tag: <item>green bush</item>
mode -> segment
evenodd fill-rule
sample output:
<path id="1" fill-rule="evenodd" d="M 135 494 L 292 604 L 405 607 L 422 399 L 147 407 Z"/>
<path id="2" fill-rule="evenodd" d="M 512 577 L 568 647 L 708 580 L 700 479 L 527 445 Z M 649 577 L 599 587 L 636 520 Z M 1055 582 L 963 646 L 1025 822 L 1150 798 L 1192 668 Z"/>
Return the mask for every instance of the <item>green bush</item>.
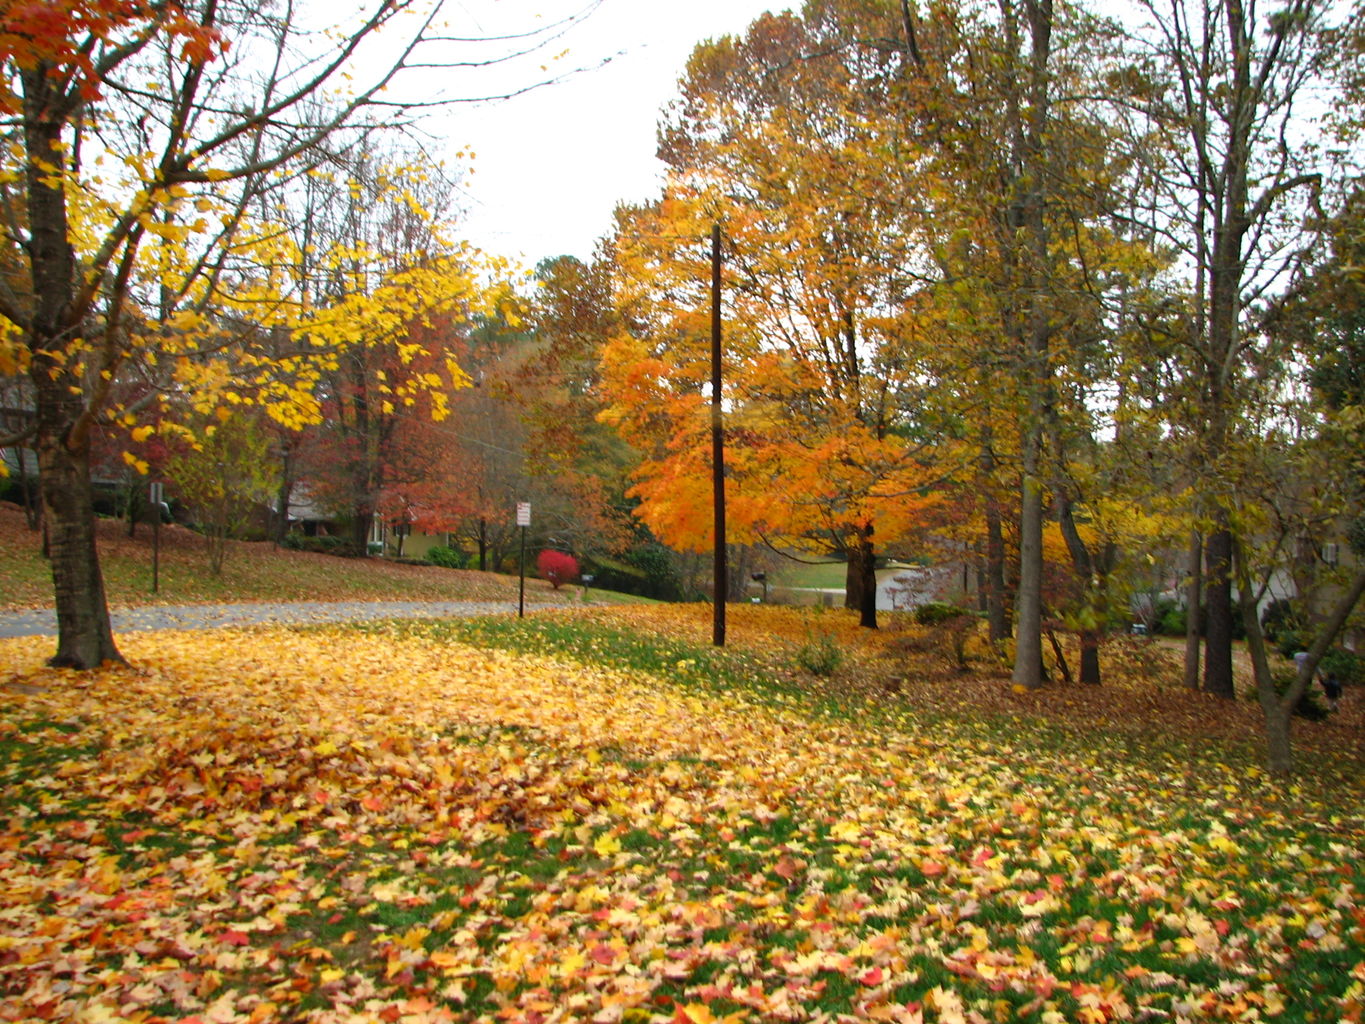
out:
<path id="1" fill-rule="evenodd" d="M 1322 702 L 1323 692 L 1311 683 L 1300 698 L 1294 710 L 1294 715 L 1310 721 L 1323 721 L 1329 717 L 1330 711 Z M 1275 691 L 1278 696 L 1283 697 L 1295 680 L 1294 672 L 1277 672 L 1273 678 Z M 1250 695 L 1255 699 L 1255 691 Z"/>
<path id="2" fill-rule="evenodd" d="M 916 607 L 914 614 L 915 621 L 921 625 L 933 626 L 960 617 L 970 614 L 966 609 L 948 602 L 930 602 Z"/>
<path id="3" fill-rule="evenodd" d="M 1158 601 L 1153 627 L 1155 633 L 1166 636 L 1185 637 L 1188 623 L 1187 610 L 1183 605 L 1171 600 Z"/>
<path id="4" fill-rule="evenodd" d="M 643 570 L 619 561 L 600 556 L 585 561 L 584 570 L 594 577 L 594 588 L 644 596 L 650 596 L 650 581 Z"/>
<path id="5" fill-rule="evenodd" d="M 435 546 L 426 553 L 426 560 L 432 564 L 449 569 L 463 569 L 467 567 L 468 561 L 468 556 L 465 552 L 445 546 Z"/>
<path id="6" fill-rule="evenodd" d="M 1184 637 L 1187 629 L 1187 611 L 1184 605 L 1171 598 L 1160 598 L 1154 603 L 1151 631 L 1160 635 L 1176 637 Z M 1245 640 L 1245 626 L 1239 609 L 1234 606 L 1232 618 L 1232 635 L 1234 640 Z M 1207 609 L 1201 609 L 1201 635 L 1207 635 Z"/>
<path id="7" fill-rule="evenodd" d="M 1278 630 L 1274 643 L 1275 649 L 1285 657 L 1292 657 L 1296 653 L 1306 649 L 1307 642 L 1299 630 L 1295 628 L 1282 627 Z"/>
<path id="8" fill-rule="evenodd" d="M 666 548 L 657 543 L 650 542 L 637 545 L 629 550 L 624 557 L 625 563 L 644 574 L 645 584 L 642 595 L 664 600 L 676 600 L 682 597 L 682 584 L 675 570 L 674 561 Z"/>
<path id="9" fill-rule="evenodd" d="M 1319 665 L 1319 671 L 1324 677 L 1331 673 L 1344 685 L 1365 685 L 1365 658 L 1343 647 L 1330 649 L 1323 657 Z"/>
<path id="10" fill-rule="evenodd" d="M 808 634 L 807 642 L 796 651 L 794 657 L 797 664 L 807 672 L 820 677 L 831 677 L 842 663 L 844 655 L 835 642 L 830 636 L 823 634 L 817 638 L 813 638 Z"/>
<path id="11" fill-rule="evenodd" d="M 281 545 L 288 549 L 314 553 L 329 554 L 344 557 L 360 557 L 366 552 L 359 548 L 348 538 L 328 535 L 312 536 L 292 532 L 285 535 Z"/>
<path id="12" fill-rule="evenodd" d="M 1275 599 L 1268 604 L 1261 616 L 1262 631 L 1269 642 L 1279 645 L 1281 635 L 1287 631 L 1296 631 L 1301 627 L 1302 621 L 1298 611 L 1293 602 L 1287 599 Z"/>

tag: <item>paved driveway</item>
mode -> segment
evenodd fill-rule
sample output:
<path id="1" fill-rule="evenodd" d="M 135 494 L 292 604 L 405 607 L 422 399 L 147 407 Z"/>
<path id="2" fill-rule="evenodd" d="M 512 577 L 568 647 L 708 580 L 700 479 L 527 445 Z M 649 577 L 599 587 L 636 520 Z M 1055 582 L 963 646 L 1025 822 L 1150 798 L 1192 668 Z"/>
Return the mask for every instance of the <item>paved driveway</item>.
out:
<path id="1" fill-rule="evenodd" d="M 355 601 L 345 602 L 251 603 L 192 606 L 150 606 L 133 609 L 110 609 L 112 623 L 115 633 L 170 629 L 198 629 L 261 624 L 309 623 L 398 618 L 445 618 L 517 613 L 516 602 L 447 602 Z M 0 638 L 56 634 L 56 615 L 51 609 L 30 611 L 0 612 Z"/>

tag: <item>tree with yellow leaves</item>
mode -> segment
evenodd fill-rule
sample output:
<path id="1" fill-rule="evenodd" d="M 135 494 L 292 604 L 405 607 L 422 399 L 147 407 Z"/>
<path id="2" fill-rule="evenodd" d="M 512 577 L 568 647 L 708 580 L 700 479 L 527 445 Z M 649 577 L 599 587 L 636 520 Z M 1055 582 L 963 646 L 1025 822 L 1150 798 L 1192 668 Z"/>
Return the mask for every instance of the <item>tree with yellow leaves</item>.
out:
<path id="1" fill-rule="evenodd" d="M 38 453 L 60 635 L 54 664 L 85 668 L 121 658 L 111 633 L 92 522 L 89 453 L 92 433 L 104 419 L 138 412 L 113 407 L 119 382 L 136 373 L 171 381 L 201 406 L 247 398 L 250 384 L 263 383 L 261 401 L 279 419 L 296 424 L 317 414 L 307 375 L 278 374 L 277 342 L 282 334 L 294 339 L 306 297 L 286 291 L 288 238 L 278 227 L 282 185 L 335 158 L 328 144 L 347 125 L 355 128 L 345 143 L 411 119 L 400 93 L 404 69 L 433 66 L 423 48 L 452 41 L 434 32 L 440 1 L 373 0 L 327 15 L 328 32 L 314 32 L 317 7 L 301 4 L 268 11 L 248 0 L 206 0 L 141 4 L 82 0 L 73 3 L 8 5 L 0 15 L 0 103 L 19 128 L 0 160 L 11 216 L 6 285 L 0 292 L 0 373 L 28 375 L 35 422 L 13 440 L 31 440 Z M 298 369 L 330 324 L 342 328 L 343 318 L 313 319 L 294 369 Z M 516 45 L 535 48 L 536 34 Z M 232 360 L 210 358 L 232 348 Z M 394 276 L 390 296 L 405 284 Z"/>

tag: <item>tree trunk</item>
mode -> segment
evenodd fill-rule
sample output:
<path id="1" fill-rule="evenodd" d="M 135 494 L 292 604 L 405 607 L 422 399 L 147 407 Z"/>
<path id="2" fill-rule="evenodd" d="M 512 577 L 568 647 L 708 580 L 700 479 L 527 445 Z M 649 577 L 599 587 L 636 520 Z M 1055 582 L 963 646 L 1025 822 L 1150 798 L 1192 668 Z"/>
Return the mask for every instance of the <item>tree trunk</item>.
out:
<path id="1" fill-rule="evenodd" d="M 1003 530 L 998 503 L 992 498 L 987 502 L 986 519 L 986 607 L 990 642 L 994 644 L 1002 643 L 1010 636 L 1010 608 L 1006 578 L 1006 557 Z"/>
<path id="2" fill-rule="evenodd" d="M 53 576 L 59 645 L 50 665 L 88 670 L 108 661 L 124 661 L 114 644 L 97 552 L 89 462 L 89 428 L 82 399 L 82 384 L 66 359 L 73 337 L 79 335 L 80 319 L 71 309 L 75 301 L 76 261 L 69 239 L 66 199 L 61 177 L 51 168 L 65 169 L 66 159 L 54 85 L 42 66 L 23 72 L 28 216 L 31 239 L 28 248 L 35 302 L 30 327 L 30 376 L 34 384 L 40 487 Z"/>
<path id="3" fill-rule="evenodd" d="M 478 527 L 477 539 L 478 549 L 478 556 L 479 572 L 487 571 L 488 540 L 487 537 L 487 522 L 485 518 L 480 517 Z"/>
<path id="4" fill-rule="evenodd" d="M 1076 525 L 1072 497 L 1059 485 L 1058 490 L 1058 518 L 1080 585 L 1081 599 L 1097 616 L 1104 607 L 1105 586 L 1101 581 L 1104 577 Z M 1101 681 L 1101 668 L 1099 654 L 1101 630 L 1084 628 L 1077 630 L 1080 647 L 1080 681 L 1085 684 L 1099 685 Z"/>
<path id="5" fill-rule="evenodd" d="M 136 525 L 143 511 L 143 503 L 141 499 L 140 478 L 134 478 L 126 480 L 126 498 L 127 537 L 131 539 L 136 538 Z"/>
<path id="6" fill-rule="evenodd" d="M 1080 680 L 1081 684 L 1096 685 L 1101 684 L 1100 635 L 1097 631 L 1086 630 L 1079 633 L 1080 649 Z"/>
<path id="7" fill-rule="evenodd" d="M 859 610 L 861 627 L 878 629 L 876 614 L 876 598 L 877 584 L 875 572 L 875 555 L 872 526 L 866 525 L 858 528 L 855 542 L 849 547 L 846 580 L 846 607 Z"/>
<path id="8" fill-rule="evenodd" d="M 1188 582 L 1186 589 L 1186 625 L 1184 675 L 1184 684 L 1187 689 L 1197 690 L 1199 686 L 1201 660 L 1202 632 L 1201 609 L 1203 598 L 1202 566 L 1203 562 L 1203 538 L 1196 529 L 1192 534 L 1189 551 Z"/>
<path id="9" fill-rule="evenodd" d="M 1042 686 L 1042 612 L 1041 585 L 1043 566 L 1042 536 L 1043 528 L 1043 505 L 1041 484 L 1037 477 L 1038 451 L 1041 441 L 1035 428 L 1025 440 L 1024 482 L 1021 500 L 1020 541 L 1020 562 L 1016 625 L 1016 649 L 1012 678 L 1014 684 L 1033 689 Z"/>
<path id="10" fill-rule="evenodd" d="M 753 558 L 753 550 L 747 545 L 734 544 L 727 547 L 727 588 L 726 599 L 730 602 L 746 602 L 749 596 L 748 589 Z"/>
<path id="11" fill-rule="evenodd" d="M 86 669 L 124 660 L 114 643 L 97 549 L 87 445 L 73 452 L 62 442 L 68 419 L 61 413 L 65 404 L 59 397 L 39 397 L 39 432 L 37 441 L 40 470 L 40 483 L 53 577 L 58 629 L 58 649 L 48 664 L 58 667 Z M 62 374 L 50 389 L 60 390 L 67 377 Z"/>
<path id="12" fill-rule="evenodd" d="M 1232 571 L 1232 533 L 1226 526 L 1221 526 L 1208 536 L 1206 550 L 1207 576 L 1205 591 L 1207 622 L 1206 627 L 1204 691 L 1228 699 L 1236 698 L 1232 665 L 1233 632 Z"/>
<path id="13" fill-rule="evenodd" d="M 272 525 L 273 539 L 276 545 L 283 544 L 289 529 L 289 512 L 294 484 L 294 454 L 293 445 L 285 439 L 281 452 L 281 472 L 280 483 L 277 493 L 278 510 Z"/>
<path id="14" fill-rule="evenodd" d="M 1046 187 L 1049 177 L 1050 78 L 1048 72 L 1051 50 L 1052 0 L 1022 0 L 1029 35 L 1026 85 L 1008 97 L 1012 158 L 1019 169 L 1012 190 L 1008 221 L 1016 224 L 1023 239 L 1012 243 L 1022 270 L 1011 300 L 1019 304 L 1008 327 L 1021 351 L 1021 368 L 1028 405 L 1022 436 L 1020 546 L 1014 684 L 1032 689 L 1042 685 L 1043 486 L 1040 475 L 1047 395 L 1050 385 L 1049 350 L 1052 330 L 1051 307 L 1047 291 L 1052 282 L 1052 258 L 1050 254 L 1046 210 Z M 1006 35 L 1010 38 L 1011 60 L 1019 51 L 1017 12 L 1011 4 L 1004 4 Z"/>
<path id="15" fill-rule="evenodd" d="M 1062 676 L 1063 680 L 1066 684 L 1072 684 L 1073 678 L 1064 651 L 1056 635 L 1055 631 L 1049 628 L 1046 632 L 1055 657 L 1057 661 L 1058 669 Z"/>
<path id="16" fill-rule="evenodd" d="M 1359 572 L 1318 628 L 1317 635 L 1299 666 L 1295 679 L 1283 695 L 1276 693 L 1264 637 L 1254 603 L 1248 598 L 1253 590 L 1245 549 L 1234 538 L 1233 551 L 1239 591 L 1243 596 L 1240 605 L 1256 680 L 1257 694 L 1264 714 L 1267 746 L 1267 768 L 1273 776 L 1284 778 L 1292 774 L 1292 720 L 1300 699 L 1310 686 L 1319 665 L 1365 593 L 1365 568 Z"/>
<path id="17" fill-rule="evenodd" d="M 16 447 L 17 466 L 23 497 L 26 524 L 28 529 L 33 532 L 38 531 L 42 520 L 41 509 L 41 500 L 34 483 L 34 479 L 29 470 L 23 447 Z"/>
<path id="18" fill-rule="evenodd" d="M 367 503 L 358 503 L 352 508 L 351 533 L 350 540 L 356 554 L 361 555 L 367 555 L 369 538 L 374 520 L 374 508 Z"/>

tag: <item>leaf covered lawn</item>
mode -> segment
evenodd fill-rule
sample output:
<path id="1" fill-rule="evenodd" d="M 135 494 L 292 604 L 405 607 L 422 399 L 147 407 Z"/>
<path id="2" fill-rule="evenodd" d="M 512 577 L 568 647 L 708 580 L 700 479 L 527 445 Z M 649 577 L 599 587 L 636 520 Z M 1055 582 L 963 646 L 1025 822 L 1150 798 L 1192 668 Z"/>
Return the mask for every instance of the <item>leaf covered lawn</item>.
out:
<path id="1" fill-rule="evenodd" d="M 745 685 L 759 661 L 710 662 L 675 646 L 686 625 L 672 609 L 616 612 L 615 634 L 586 623 L 557 658 L 498 642 L 463 643 L 436 626 L 145 634 L 120 638 L 134 666 L 78 675 L 41 668 L 51 640 L 1 642 L 0 1021 L 556 1021 L 864 1020 L 946 1022 L 1360 1020 L 1365 992 L 1360 808 L 1299 793 L 1278 801 L 1255 769 L 1213 761 L 1192 775 L 1173 755 L 1117 759 L 1112 751 L 897 711 L 840 715 L 794 691 Z M 637 652 L 600 637 L 634 635 Z"/>

